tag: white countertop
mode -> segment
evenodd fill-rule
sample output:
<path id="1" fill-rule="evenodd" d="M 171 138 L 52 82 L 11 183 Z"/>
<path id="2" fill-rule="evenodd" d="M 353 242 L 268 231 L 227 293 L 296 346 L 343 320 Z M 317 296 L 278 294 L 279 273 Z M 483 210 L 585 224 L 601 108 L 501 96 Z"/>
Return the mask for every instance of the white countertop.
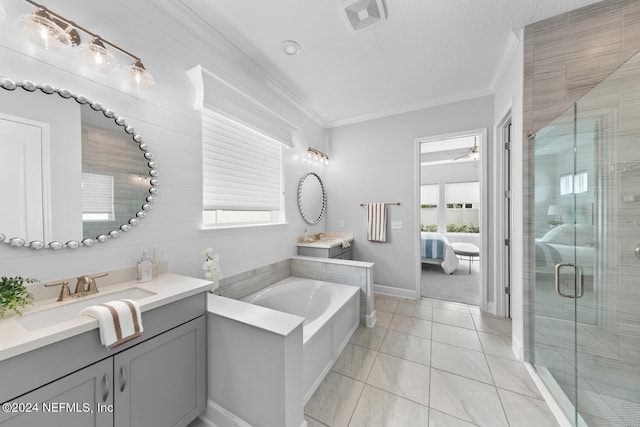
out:
<path id="1" fill-rule="evenodd" d="M 328 249 L 337 246 L 342 245 L 344 241 L 351 242 L 354 240 L 353 233 L 341 232 L 325 232 L 327 233 L 322 233 L 322 237 L 317 240 L 313 240 L 310 236 L 306 242 L 301 236 L 298 240 L 297 246 L 301 247 L 324 248 Z"/>
<path id="2" fill-rule="evenodd" d="M 12 313 L 7 312 L 4 319 L 0 319 L 0 361 L 4 360 L 82 333 L 99 328 L 97 319 L 79 315 L 75 318 L 36 330 L 28 331 L 19 322 L 20 318 Z M 210 281 L 171 273 L 165 273 L 148 282 L 140 283 L 135 280 L 102 287 L 96 296 L 106 296 L 111 293 L 131 288 L 138 288 L 154 293 L 138 301 L 142 313 L 199 293 L 205 292 L 212 289 L 213 285 Z M 92 296 L 75 299 L 61 302 L 57 302 L 55 298 L 35 303 L 22 311 L 24 316 L 64 305 L 91 300 Z"/>

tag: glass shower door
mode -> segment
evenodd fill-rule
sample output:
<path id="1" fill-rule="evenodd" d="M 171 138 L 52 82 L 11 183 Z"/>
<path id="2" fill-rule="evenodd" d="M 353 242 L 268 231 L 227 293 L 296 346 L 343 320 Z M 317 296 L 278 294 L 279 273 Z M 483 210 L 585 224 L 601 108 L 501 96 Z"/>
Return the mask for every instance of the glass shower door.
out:
<path id="1" fill-rule="evenodd" d="M 534 262 L 529 281 L 533 284 L 532 343 L 532 362 L 556 400 L 576 426 L 625 426 L 640 425 L 640 87 L 640 57 L 633 57 L 584 96 L 563 114 L 537 133 L 531 145 L 534 165 L 533 258 Z"/>

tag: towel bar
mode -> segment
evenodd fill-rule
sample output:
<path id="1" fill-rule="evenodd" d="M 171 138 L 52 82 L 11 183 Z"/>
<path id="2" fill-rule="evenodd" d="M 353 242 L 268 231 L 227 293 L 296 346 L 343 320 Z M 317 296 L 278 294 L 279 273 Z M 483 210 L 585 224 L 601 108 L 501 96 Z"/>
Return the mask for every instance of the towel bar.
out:
<path id="1" fill-rule="evenodd" d="M 400 203 L 401 202 L 393 202 L 391 203 L 383 203 L 386 205 L 398 205 L 399 207 Z M 367 203 L 362 203 L 360 204 L 361 208 L 363 206 L 367 206 Z"/>

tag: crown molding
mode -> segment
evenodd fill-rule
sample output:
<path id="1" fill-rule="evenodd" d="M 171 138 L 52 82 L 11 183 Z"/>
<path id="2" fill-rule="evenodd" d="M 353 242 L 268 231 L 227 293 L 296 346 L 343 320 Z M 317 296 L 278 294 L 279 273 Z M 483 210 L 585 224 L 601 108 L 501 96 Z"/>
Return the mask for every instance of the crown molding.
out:
<path id="1" fill-rule="evenodd" d="M 333 128 L 382 118 L 416 111 L 454 103 L 469 100 L 486 96 L 490 96 L 494 95 L 494 91 L 489 88 L 475 92 L 471 92 L 454 96 L 435 98 L 424 102 L 397 107 L 368 114 L 349 118 L 335 120 L 327 122 L 327 128 Z"/>
<path id="2" fill-rule="evenodd" d="M 508 36 L 496 69 L 490 86 L 493 93 L 495 93 L 508 68 L 511 61 L 517 50 L 520 43 L 520 38 L 516 35 L 516 31 L 522 36 L 522 29 L 511 31 Z"/>
<path id="3" fill-rule="evenodd" d="M 228 60 L 240 68 L 258 84 L 267 87 L 299 110 L 320 127 L 327 128 L 327 121 L 293 91 L 275 78 L 258 65 L 253 59 L 191 9 L 185 0 L 156 0 L 155 2 L 162 11 L 188 29 L 204 44 L 219 52 Z M 214 68 L 207 63 L 206 68 Z"/>

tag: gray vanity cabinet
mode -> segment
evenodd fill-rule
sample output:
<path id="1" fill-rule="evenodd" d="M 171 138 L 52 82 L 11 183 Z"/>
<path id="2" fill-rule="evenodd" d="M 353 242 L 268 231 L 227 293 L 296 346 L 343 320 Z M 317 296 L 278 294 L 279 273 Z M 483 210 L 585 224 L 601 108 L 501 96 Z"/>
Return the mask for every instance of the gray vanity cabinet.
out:
<path id="1" fill-rule="evenodd" d="M 204 410 L 204 400 L 199 397 L 204 395 L 206 386 L 206 326 L 205 315 L 197 319 L 140 344 L 126 351 L 114 356 L 114 418 L 116 427 L 134 427 L 185 426 Z"/>
<path id="2" fill-rule="evenodd" d="M 325 247 L 318 247 L 298 246 L 298 256 L 305 256 L 325 258 L 343 259 L 352 260 L 353 258 L 353 250 L 352 245 L 344 249 L 341 245 L 337 245 L 329 248 Z"/>
<path id="3" fill-rule="evenodd" d="M 111 359 L 106 359 L 73 373 L 3 405 L 3 409 L 0 413 L 0 424 L 4 427 L 30 427 L 37 426 L 66 427 L 109 427 L 113 425 L 113 390 L 112 377 L 113 363 Z"/>
<path id="4" fill-rule="evenodd" d="M 11 359 L 0 362 L 0 400 L 7 411 L 0 411 L 0 427 L 30 427 L 37 426 L 62 427 L 185 427 L 205 409 L 207 368 L 206 355 L 206 293 L 189 297 L 155 309 L 143 314 L 144 336 L 150 337 L 139 343 L 135 340 L 113 350 L 107 350 L 100 345 L 97 329 L 52 344 Z M 38 412 L 26 412 L 33 404 L 38 404 Z"/>

